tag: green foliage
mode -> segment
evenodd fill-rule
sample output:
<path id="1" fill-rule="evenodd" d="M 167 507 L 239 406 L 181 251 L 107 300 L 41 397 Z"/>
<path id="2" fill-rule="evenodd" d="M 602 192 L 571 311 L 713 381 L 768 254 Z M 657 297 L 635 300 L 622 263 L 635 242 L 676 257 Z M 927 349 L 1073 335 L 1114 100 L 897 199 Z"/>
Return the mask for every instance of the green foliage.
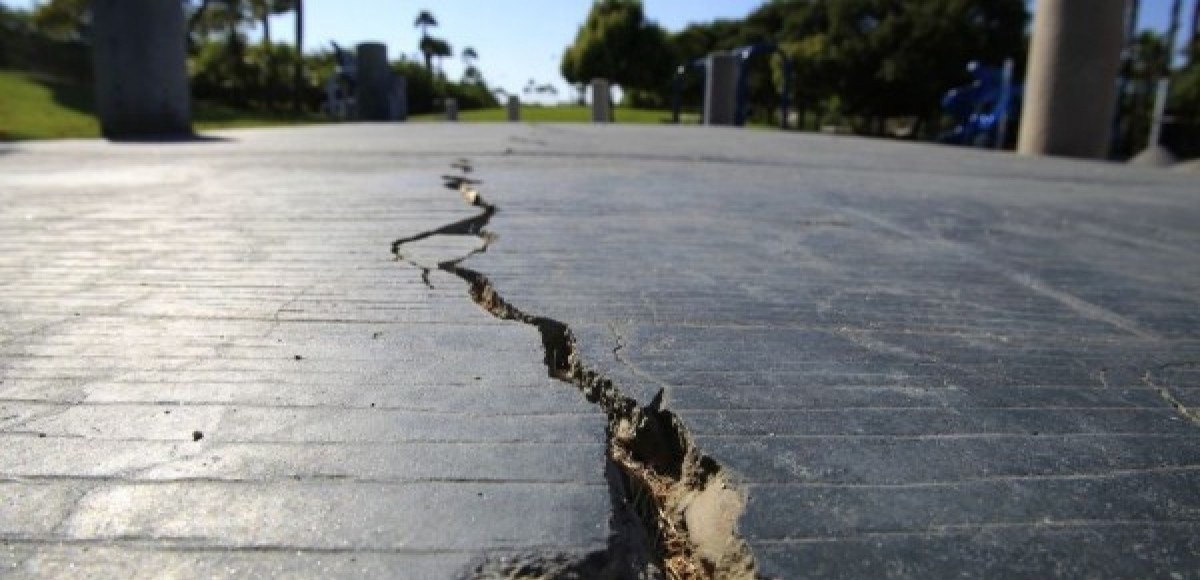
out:
<path id="1" fill-rule="evenodd" d="M 407 89 L 409 111 L 411 115 L 429 114 L 441 110 L 440 102 L 443 97 L 451 97 L 457 99 L 460 110 L 470 110 L 497 106 L 497 101 L 491 90 L 481 79 L 477 82 L 467 81 L 459 83 L 447 82 L 431 73 L 419 64 L 408 61 L 398 61 L 391 64 L 394 73 L 405 77 Z"/>
<path id="2" fill-rule="evenodd" d="M 775 42 L 791 57 L 794 66 L 793 101 L 802 108 L 820 112 L 836 97 L 838 111 L 867 117 L 926 116 L 936 112 L 942 93 L 967 81 L 966 66 L 972 59 L 996 66 L 1006 58 L 1017 58 L 1019 70 L 1023 67 L 1027 15 L 1024 0 L 776 0 L 765 4 L 742 21 L 722 21 L 693 25 L 671 36 L 670 43 L 680 64 L 714 52 L 761 42 Z M 749 97 L 761 116 L 776 108 L 783 83 L 782 59 L 776 57 L 749 62 Z M 702 74 L 689 74 L 684 85 L 685 104 L 698 105 L 702 91 Z"/>
<path id="3" fill-rule="evenodd" d="M 90 0 L 51 0 L 37 6 L 33 13 L 33 22 L 36 28 L 43 34 L 55 40 L 79 40 L 88 38 L 91 18 Z"/>
<path id="4" fill-rule="evenodd" d="M 188 62 L 194 98 L 241 109 L 262 110 L 273 108 L 272 96 L 283 94 L 291 86 L 285 86 L 282 75 L 272 72 L 272 66 L 277 70 L 290 70 L 297 65 L 297 54 L 293 46 L 280 44 L 248 46 L 233 44 L 234 48 L 227 42 L 214 41 L 200 44 Z M 300 92 L 304 110 L 317 110 L 324 99 L 323 80 L 333 73 L 333 56 L 324 52 L 305 56 L 305 70 L 311 73 L 304 76 Z"/>
<path id="5" fill-rule="evenodd" d="M 1200 122 L 1200 62 L 1193 61 L 1189 66 L 1175 75 L 1172 83 L 1170 96 L 1171 110 L 1174 116 L 1195 124 Z"/>
<path id="6" fill-rule="evenodd" d="M 593 5 L 573 44 L 564 53 L 560 68 L 565 79 L 571 84 L 586 83 L 595 78 L 606 78 L 629 92 L 660 91 L 668 85 L 673 65 L 665 31 L 656 24 L 646 20 L 641 2 L 637 0 L 597 0 Z"/>

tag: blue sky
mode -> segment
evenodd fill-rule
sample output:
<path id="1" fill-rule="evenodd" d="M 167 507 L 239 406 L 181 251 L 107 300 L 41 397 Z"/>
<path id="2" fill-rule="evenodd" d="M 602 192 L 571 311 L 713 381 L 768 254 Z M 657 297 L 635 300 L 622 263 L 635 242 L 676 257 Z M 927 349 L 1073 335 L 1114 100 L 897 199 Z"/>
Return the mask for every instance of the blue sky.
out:
<path id="1" fill-rule="evenodd" d="M 563 50 L 572 41 L 579 26 L 585 18 L 592 0 L 512 0 L 505 2 L 478 0 L 306 0 L 306 51 L 328 47 L 331 40 L 347 47 L 365 41 L 385 41 L 393 58 L 401 53 L 418 59 L 416 48 L 419 33 L 411 26 L 414 18 L 421 8 L 432 11 L 440 23 L 434 34 L 449 41 L 457 52 L 468 45 L 480 54 L 479 66 L 490 84 L 512 92 L 520 90 L 531 77 L 539 83 L 554 83 L 560 88 L 561 98 L 567 98 L 567 91 L 558 69 Z M 670 30 L 679 30 L 691 22 L 709 21 L 718 18 L 741 18 L 765 0 L 644 0 L 646 15 Z M 1160 30 L 1166 27 L 1171 0 L 1142 0 L 1141 26 Z M 288 42 L 292 40 L 292 17 L 283 15 L 272 20 L 275 39 Z M 459 78 L 462 64 L 456 59 L 445 63 L 444 70 L 452 78 Z M 11 6 L 31 6 L 36 0 L 0 0 Z M 1184 0 L 1184 22 L 1189 22 L 1194 0 Z"/>

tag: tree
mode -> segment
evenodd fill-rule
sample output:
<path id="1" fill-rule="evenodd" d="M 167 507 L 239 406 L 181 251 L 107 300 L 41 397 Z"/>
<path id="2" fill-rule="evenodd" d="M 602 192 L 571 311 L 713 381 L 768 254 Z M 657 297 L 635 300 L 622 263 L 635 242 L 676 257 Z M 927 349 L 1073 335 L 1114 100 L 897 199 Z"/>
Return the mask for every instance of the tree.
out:
<path id="1" fill-rule="evenodd" d="M 481 72 L 475 63 L 478 59 L 478 52 L 472 47 L 467 47 L 462 50 L 461 55 L 464 63 L 463 82 L 473 84 L 478 84 L 483 83 L 483 77 Z"/>
<path id="2" fill-rule="evenodd" d="M 419 46 L 426 59 L 427 69 L 432 72 L 432 59 L 436 58 L 441 59 L 454 56 L 453 47 L 445 40 L 427 35 L 422 38 Z M 441 63 L 439 59 L 438 68 L 440 72 L 441 67 Z"/>
<path id="3" fill-rule="evenodd" d="M 414 21 L 414 28 L 421 28 L 421 38 L 419 41 L 419 48 L 424 56 L 427 71 L 432 72 L 433 45 L 430 41 L 432 40 L 428 33 L 429 28 L 438 26 L 438 22 L 432 13 L 427 10 L 421 10 Z"/>
<path id="4" fill-rule="evenodd" d="M 264 99 L 269 109 L 274 107 L 278 76 L 274 47 L 272 41 L 270 18 L 275 15 L 294 10 L 291 0 L 252 0 L 251 9 L 255 17 L 260 23 L 262 34 L 262 44 L 265 60 Z"/>
<path id="5" fill-rule="evenodd" d="M 641 0 L 597 0 L 593 5 L 584 24 L 580 27 L 574 42 L 564 53 L 560 68 L 562 75 L 569 83 L 578 84 L 586 83 L 595 78 L 605 78 L 627 90 L 650 90 L 669 82 L 673 65 L 665 31 L 655 23 L 646 21 Z"/>
<path id="6" fill-rule="evenodd" d="M 294 0 L 296 59 L 293 71 L 293 110 L 298 113 L 302 111 L 303 107 L 304 72 L 304 53 L 303 49 L 304 31 L 304 7 L 303 0 Z"/>
<path id="7" fill-rule="evenodd" d="M 52 38 L 63 40 L 82 40 L 88 36 L 91 20 L 91 13 L 90 0 L 52 0 L 37 6 L 33 12 L 33 24 L 38 31 Z"/>

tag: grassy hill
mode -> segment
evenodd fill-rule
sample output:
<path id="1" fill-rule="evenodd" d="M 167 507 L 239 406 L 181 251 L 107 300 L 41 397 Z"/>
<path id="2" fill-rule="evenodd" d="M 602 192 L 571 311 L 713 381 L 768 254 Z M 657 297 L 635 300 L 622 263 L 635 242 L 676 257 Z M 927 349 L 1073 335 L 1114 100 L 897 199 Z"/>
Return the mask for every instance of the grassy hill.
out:
<path id="1" fill-rule="evenodd" d="M 14 140 L 99 137 L 99 125 L 93 113 L 94 109 L 91 87 L 23 71 L 0 70 L 0 140 Z M 317 122 L 317 117 L 300 119 L 241 110 L 199 102 L 193 107 L 194 125 L 198 131 L 225 128 L 267 126 Z"/>
<path id="2" fill-rule="evenodd" d="M 7 140 L 82 137 L 99 137 L 99 127 L 95 118 L 91 115 L 92 105 L 91 93 L 76 86 L 44 77 L 38 77 L 25 72 L 0 70 L 0 139 Z"/>

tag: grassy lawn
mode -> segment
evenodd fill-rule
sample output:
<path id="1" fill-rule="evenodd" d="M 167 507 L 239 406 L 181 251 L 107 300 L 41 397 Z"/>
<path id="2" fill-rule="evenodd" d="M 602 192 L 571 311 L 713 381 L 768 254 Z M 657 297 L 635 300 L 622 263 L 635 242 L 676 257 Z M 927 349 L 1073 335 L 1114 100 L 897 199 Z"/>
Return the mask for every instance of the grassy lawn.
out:
<path id="1" fill-rule="evenodd" d="M 90 91 L 23 72 L 2 70 L 0 74 L 0 140 L 68 138 L 73 137 L 99 137 L 99 124 L 90 113 L 92 102 Z"/>
<path id="2" fill-rule="evenodd" d="M 0 70 L 0 140 L 14 140 L 99 137 L 99 125 L 93 114 L 92 88 L 22 71 Z M 312 123 L 321 120 L 315 116 L 300 118 L 256 112 L 249 112 L 218 105 L 196 102 L 193 109 L 194 125 L 197 131 L 227 128 L 275 126 Z"/>
<path id="3" fill-rule="evenodd" d="M 551 123 L 562 122 L 591 123 L 591 107 L 574 105 L 561 105 L 559 106 L 522 106 L 521 111 L 521 121 L 526 122 Z M 616 123 L 658 124 L 670 122 L 671 111 L 623 108 L 617 108 L 615 112 Z M 491 108 L 459 112 L 459 120 L 465 122 L 502 122 L 507 120 L 506 108 Z M 420 122 L 431 122 L 444 121 L 444 114 L 439 113 L 412 116 L 410 120 Z"/>
<path id="4" fill-rule="evenodd" d="M 93 114 L 92 88 L 23 71 L 0 70 L 0 140 L 14 140 L 99 137 L 99 125 Z M 227 128 L 277 126 L 322 122 L 323 118 L 315 115 L 299 118 L 291 116 L 246 111 L 198 101 L 193 107 L 194 127 L 199 131 Z M 590 107 L 574 105 L 522 107 L 521 118 L 524 122 L 550 123 L 563 122 L 589 123 L 591 119 Z M 617 123 L 660 124 L 670 122 L 670 111 L 624 108 L 618 108 L 615 113 Z M 504 107 L 461 112 L 460 119 L 465 122 L 502 122 L 507 119 Z M 416 122 L 438 122 L 444 120 L 444 114 L 427 114 L 411 117 Z"/>

